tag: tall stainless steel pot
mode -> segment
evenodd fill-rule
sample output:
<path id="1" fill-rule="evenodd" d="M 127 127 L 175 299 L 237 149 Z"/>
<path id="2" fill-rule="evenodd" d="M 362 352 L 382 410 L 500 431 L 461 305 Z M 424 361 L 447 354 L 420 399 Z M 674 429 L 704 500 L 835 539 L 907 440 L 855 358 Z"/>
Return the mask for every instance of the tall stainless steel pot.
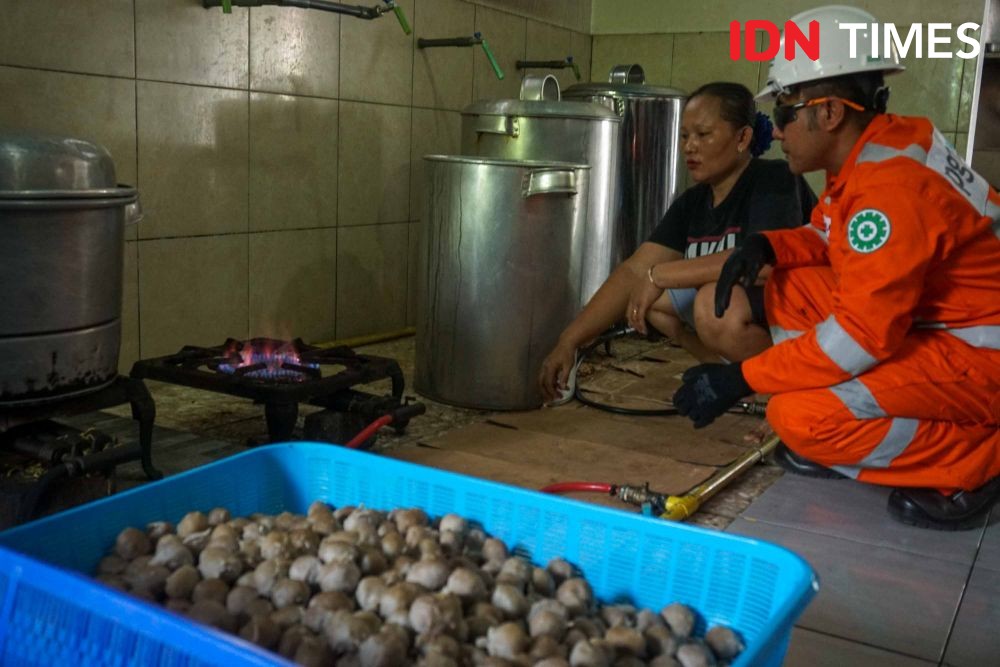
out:
<path id="1" fill-rule="evenodd" d="M 585 164 L 591 167 L 586 230 L 584 234 L 582 283 L 576 308 L 582 307 L 603 283 L 617 263 L 615 258 L 621 254 L 614 246 L 620 207 L 618 187 L 619 133 L 621 120 L 614 112 L 591 103 L 548 100 L 499 100 L 477 102 L 463 109 L 461 152 L 465 155 L 514 160 L 562 161 Z"/>
<path id="2" fill-rule="evenodd" d="M 644 85 L 640 66 L 617 66 L 611 73 L 612 83 L 575 84 L 562 92 L 563 99 L 600 104 L 622 118 L 620 149 L 616 175 L 621 199 L 620 220 L 616 226 L 616 264 L 629 256 L 651 234 L 682 186 L 680 135 L 681 113 L 685 96 L 680 90 Z"/>
<path id="3" fill-rule="evenodd" d="M 35 403 L 50 401 L 98 390 L 116 376 L 121 332 L 122 270 L 125 220 L 138 218 L 138 197 L 135 188 L 117 185 L 112 157 L 100 146 L 77 139 L 28 134 L 0 133 L 0 302 L 0 404 Z"/>
<path id="4" fill-rule="evenodd" d="M 584 236 L 590 168 L 581 164 L 427 155 L 427 182 L 417 283 L 416 360 L 415 387 L 419 393 L 441 402 L 476 408 L 506 410 L 531 409 L 543 402 L 535 380 L 542 361 L 576 313 L 584 260 Z"/>

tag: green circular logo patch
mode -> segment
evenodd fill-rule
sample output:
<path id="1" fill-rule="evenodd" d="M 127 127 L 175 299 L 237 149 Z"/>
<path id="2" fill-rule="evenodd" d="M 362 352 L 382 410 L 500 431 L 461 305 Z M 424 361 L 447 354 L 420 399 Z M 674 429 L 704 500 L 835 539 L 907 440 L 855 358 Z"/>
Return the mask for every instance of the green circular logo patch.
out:
<path id="1" fill-rule="evenodd" d="M 857 213 L 848 224 L 848 240 L 851 247 L 856 251 L 863 253 L 871 253 L 884 245 L 890 236 L 891 226 L 888 218 L 881 212 L 875 209 L 866 209 Z"/>

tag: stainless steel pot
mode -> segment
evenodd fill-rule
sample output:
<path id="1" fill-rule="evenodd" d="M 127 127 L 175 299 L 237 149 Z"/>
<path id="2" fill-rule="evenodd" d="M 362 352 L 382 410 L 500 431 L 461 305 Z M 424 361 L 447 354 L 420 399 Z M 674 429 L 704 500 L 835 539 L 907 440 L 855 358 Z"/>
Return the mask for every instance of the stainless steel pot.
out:
<path id="1" fill-rule="evenodd" d="M 619 131 L 620 119 L 614 112 L 591 103 L 544 100 L 531 101 L 500 100 L 476 102 L 463 110 L 461 153 L 465 155 L 514 160 L 562 161 L 585 164 L 591 167 L 586 231 L 584 241 L 582 283 L 576 308 L 582 307 L 603 283 L 616 265 L 616 256 L 621 255 L 614 246 L 615 233 L 620 207 L 618 188 Z"/>
<path id="2" fill-rule="evenodd" d="M 427 193 L 422 228 L 417 290 L 416 363 L 415 390 L 437 401 L 468 407 L 503 410 L 531 409 L 543 401 L 535 381 L 542 361 L 576 313 L 582 269 L 590 168 L 581 164 L 427 155 Z"/>
<path id="3" fill-rule="evenodd" d="M 121 332 L 122 276 L 124 225 L 139 218 L 138 197 L 134 188 L 117 184 L 112 158 L 103 147 L 76 139 L 28 134 L 0 133 L 0 308 L 0 404 L 47 402 L 100 389 L 116 376 Z"/>
<path id="4" fill-rule="evenodd" d="M 644 85 L 642 68 L 637 65 L 618 65 L 610 71 L 611 83 L 576 84 L 562 92 L 563 99 L 600 104 L 622 118 L 620 149 L 616 175 L 621 199 L 620 220 L 615 227 L 616 264 L 631 255 L 640 244 L 646 240 L 660 221 L 682 186 L 680 135 L 681 113 L 685 97 L 682 92 L 674 89 Z"/>

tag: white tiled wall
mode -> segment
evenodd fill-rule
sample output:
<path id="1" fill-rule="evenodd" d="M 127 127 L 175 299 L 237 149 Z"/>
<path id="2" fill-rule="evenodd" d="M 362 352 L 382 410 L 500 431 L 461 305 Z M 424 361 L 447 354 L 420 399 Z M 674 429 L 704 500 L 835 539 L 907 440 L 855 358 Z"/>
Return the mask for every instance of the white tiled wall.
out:
<path id="1" fill-rule="evenodd" d="M 185 344 L 210 345 L 253 335 L 298 336 L 316 342 L 398 329 L 414 322 L 412 281 L 421 204 L 423 154 L 458 152 L 460 110 L 479 96 L 516 96 L 521 75 L 513 66 L 518 59 L 558 60 L 573 54 L 587 79 L 590 71 L 590 0 L 400 0 L 414 30 L 408 37 L 390 13 L 374 22 L 300 8 L 207 9 L 197 0 L 0 0 L 0 128 L 34 130 L 89 139 L 107 147 L 114 156 L 120 182 L 138 185 L 146 212 L 145 220 L 127 232 L 121 365 L 126 370 L 135 359 L 172 353 Z M 507 76 L 498 82 L 478 47 L 419 50 L 416 39 L 469 36 L 478 29 L 488 40 Z M 564 85 L 572 82 L 565 69 L 558 73 Z"/>

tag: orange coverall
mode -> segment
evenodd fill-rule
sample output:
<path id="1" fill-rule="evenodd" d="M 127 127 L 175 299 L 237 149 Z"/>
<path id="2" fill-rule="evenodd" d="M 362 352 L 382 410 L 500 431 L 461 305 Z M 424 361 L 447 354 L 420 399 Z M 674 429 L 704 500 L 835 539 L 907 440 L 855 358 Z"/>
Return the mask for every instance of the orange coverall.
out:
<path id="1" fill-rule="evenodd" d="M 975 489 L 1000 473 L 1000 195 L 969 168 L 928 120 L 883 114 L 873 120 L 853 148 L 839 174 L 830 178 L 807 227 L 765 232 L 775 252 L 776 265 L 765 291 L 766 310 L 775 346 L 743 363 L 744 376 L 754 391 L 773 394 L 766 416 L 781 438 L 794 452 L 862 481 L 893 486 L 937 488 L 943 492 Z"/>

